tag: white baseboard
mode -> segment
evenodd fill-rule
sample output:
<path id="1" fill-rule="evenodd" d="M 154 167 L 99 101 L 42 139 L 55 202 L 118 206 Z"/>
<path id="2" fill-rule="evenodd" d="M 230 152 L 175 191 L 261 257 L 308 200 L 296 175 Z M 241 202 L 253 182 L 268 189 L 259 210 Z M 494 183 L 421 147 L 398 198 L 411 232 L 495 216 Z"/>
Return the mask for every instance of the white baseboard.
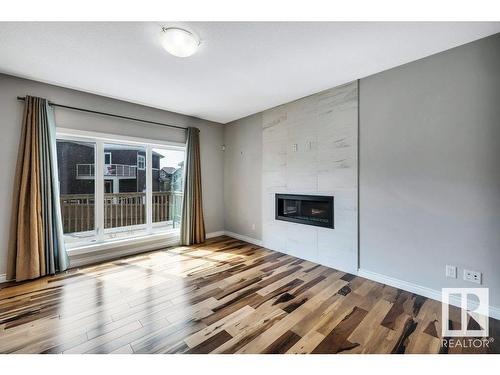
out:
<path id="1" fill-rule="evenodd" d="M 225 235 L 225 231 L 217 231 L 215 232 L 211 232 L 206 234 L 206 237 L 207 239 L 216 237 Z"/>
<path id="2" fill-rule="evenodd" d="M 231 237 L 260 246 L 264 243 L 260 240 L 247 236 L 236 233 L 229 231 L 217 231 L 215 232 L 207 233 L 206 236 L 207 239 L 225 235 Z"/>
<path id="3" fill-rule="evenodd" d="M 358 269 L 358 276 L 362 277 L 378 282 L 394 287 L 417 294 L 421 295 L 425 297 L 440 301 L 441 299 L 441 292 L 434 289 L 429 288 L 425 287 L 381 274 L 366 270 L 362 269 Z"/>
<path id="4" fill-rule="evenodd" d="M 224 234 L 230 237 L 254 244 L 260 246 L 264 245 L 263 244 L 262 240 L 260 240 L 250 237 L 232 232 L 228 231 L 224 231 Z"/>
<path id="5" fill-rule="evenodd" d="M 6 274 L 0 274 L 0 283 L 6 282 L 7 280 Z"/>
<path id="6" fill-rule="evenodd" d="M 357 273 L 359 276 L 384 284 L 410 292 L 441 302 L 442 298 L 442 294 L 441 291 L 422 286 L 417 284 L 398 279 L 388 276 L 363 269 L 359 269 Z M 500 308 L 490 305 L 489 310 L 490 317 L 497 319 L 500 319 Z M 450 298 L 450 304 L 460 308 L 461 300 Z"/>

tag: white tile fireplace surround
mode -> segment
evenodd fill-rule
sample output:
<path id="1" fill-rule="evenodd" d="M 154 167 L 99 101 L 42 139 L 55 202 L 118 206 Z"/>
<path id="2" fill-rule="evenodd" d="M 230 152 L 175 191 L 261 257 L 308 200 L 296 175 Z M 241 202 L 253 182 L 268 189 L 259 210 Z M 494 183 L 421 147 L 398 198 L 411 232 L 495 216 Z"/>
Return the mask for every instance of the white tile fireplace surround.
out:
<path id="1" fill-rule="evenodd" d="M 358 263 L 357 244 L 358 238 L 357 169 L 358 119 L 358 81 L 355 81 L 263 112 L 263 208 L 263 245 L 269 248 L 345 271 L 356 272 Z M 335 196 L 334 213 L 335 229 L 317 227 L 275 220 L 275 193 Z"/>

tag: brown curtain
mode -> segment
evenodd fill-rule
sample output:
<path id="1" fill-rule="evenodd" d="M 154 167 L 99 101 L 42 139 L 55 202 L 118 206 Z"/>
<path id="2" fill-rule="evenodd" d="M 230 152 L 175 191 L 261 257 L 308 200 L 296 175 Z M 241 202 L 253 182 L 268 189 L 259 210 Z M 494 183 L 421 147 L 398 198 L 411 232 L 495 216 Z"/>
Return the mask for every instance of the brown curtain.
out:
<path id="1" fill-rule="evenodd" d="M 45 99 L 26 96 L 25 105 L 14 185 L 7 271 L 7 279 L 14 279 L 18 281 L 35 278 L 66 269 L 68 265 L 68 260 L 63 241 L 59 201 L 59 193 L 57 179 L 57 171 L 55 125 L 52 110 Z"/>
<path id="2" fill-rule="evenodd" d="M 199 129 L 191 127 L 187 129 L 186 153 L 184 177 L 184 194 L 182 210 L 180 237 L 180 241 L 182 245 L 188 245 L 205 242 L 205 229 L 202 204 L 202 193 L 201 174 Z"/>

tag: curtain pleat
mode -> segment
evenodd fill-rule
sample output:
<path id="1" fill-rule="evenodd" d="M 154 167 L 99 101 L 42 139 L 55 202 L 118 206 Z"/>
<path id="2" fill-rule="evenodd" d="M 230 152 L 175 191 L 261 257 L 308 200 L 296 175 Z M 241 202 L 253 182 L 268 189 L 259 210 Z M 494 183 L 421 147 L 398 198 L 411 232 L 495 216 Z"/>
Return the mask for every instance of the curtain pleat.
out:
<path id="1" fill-rule="evenodd" d="M 180 235 L 180 241 L 182 245 L 188 245 L 205 242 L 205 228 L 203 215 L 202 198 L 201 170 L 200 153 L 199 128 L 187 128 L 187 134 L 184 183 L 184 195 L 182 209 L 182 213 Z"/>
<path id="2" fill-rule="evenodd" d="M 45 99 L 26 96 L 20 144 L 14 186 L 13 208 L 9 245 L 9 251 L 7 277 L 18 281 L 35 278 L 65 270 L 69 264 L 68 258 L 64 246 L 58 188 L 55 125 L 53 111 Z"/>

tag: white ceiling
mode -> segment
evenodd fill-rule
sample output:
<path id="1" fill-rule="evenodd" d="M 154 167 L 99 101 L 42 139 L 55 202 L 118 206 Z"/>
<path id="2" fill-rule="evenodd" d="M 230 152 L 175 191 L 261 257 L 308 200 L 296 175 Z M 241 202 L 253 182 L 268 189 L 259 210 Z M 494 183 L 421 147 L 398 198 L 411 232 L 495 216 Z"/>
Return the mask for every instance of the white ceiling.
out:
<path id="1" fill-rule="evenodd" d="M 142 23 L 93 22 L 85 23 L 4 23 L 0 24 L 0 72 L 28 78 L 224 123 L 381 71 L 499 32 L 499 22 L 427 23 L 392 23 L 340 22 L 322 23 L 242 22 Z M 159 38 L 161 24 L 183 26 L 197 33 L 202 39 L 201 49 L 194 56 L 182 59 L 170 55 L 160 47 Z"/>

